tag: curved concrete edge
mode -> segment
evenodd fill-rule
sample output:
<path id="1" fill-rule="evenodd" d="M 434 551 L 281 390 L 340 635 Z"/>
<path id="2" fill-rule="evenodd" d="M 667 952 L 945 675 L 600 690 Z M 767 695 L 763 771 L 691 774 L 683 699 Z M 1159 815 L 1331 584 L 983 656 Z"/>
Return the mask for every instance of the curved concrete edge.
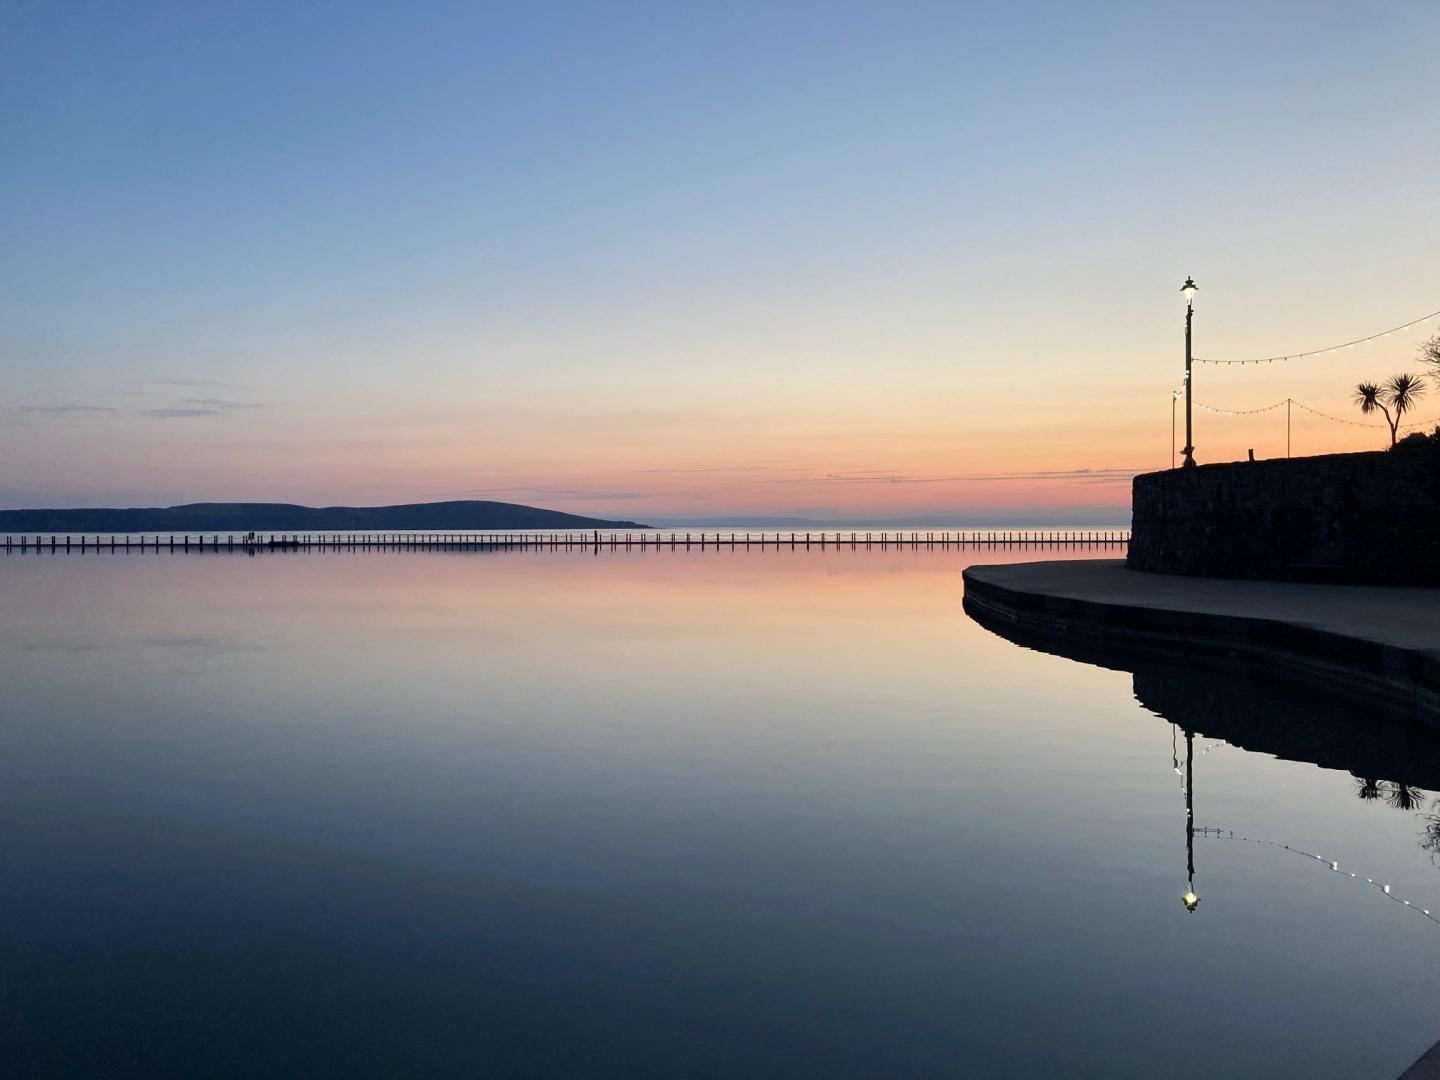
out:
<path id="1" fill-rule="evenodd" d="M 1400 1076 L 1397 1080 L 1440 1080 L 1440 1042 L 1438 1042 L 1423 1054 Z"/>
<path id="2" fill-rule="evenodd" d="M 1114 644 L 1177 657 L 1198 652 L 1263 664 L 1268 670 L 1290 675 L 1357 700 L 1408 713 L 1433 726 L 1440 727 L 1440 662 L 1425 653 L 1385 643 L 1260 616 L 1228 614 L 1146 606 L 1058 595 L 1037 589 L 1016 589 L 988 579 L 984 565 L 964 570 L 965 604 L 997 622 L 1055 638 Z M 992 569 L 1003 572 L 1013 568 L 1001 566 Z"/>
<path id="3" fill-rule="evenodd" d="M 1439 1041 L 1408 1068 L 1399 1078 L 1399 1080 L 1440 1080 L 1440 1043 Z"/>

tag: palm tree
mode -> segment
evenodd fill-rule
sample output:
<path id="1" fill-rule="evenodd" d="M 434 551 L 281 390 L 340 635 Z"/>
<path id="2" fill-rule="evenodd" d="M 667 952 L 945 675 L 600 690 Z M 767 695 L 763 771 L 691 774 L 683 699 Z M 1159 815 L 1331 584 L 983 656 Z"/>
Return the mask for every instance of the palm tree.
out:
<path id="1" fill-rule="evenodd" d="M 1385 785 L 1384 792 L 1385 801 L 1393 808 L 1407 811 L 1417 809 L 1422 803 L 1427 794 L 1423 790 L 1400 782 L 1391 782 Z"/>
<path id="2" fill-rule="evenodd" d="M 1378 411 L 1384 415 L 1390 432 L 1392 447 L 1397 443 L 1398 429 L 1404 413 L 1412 409 L 1424 392 L 1425 386 L 1423 378 L 1409 373 L 1396 374 L 1381 385 L 1364 382 L 1357 384 L 1353 398 L 1363 415 Z"/>

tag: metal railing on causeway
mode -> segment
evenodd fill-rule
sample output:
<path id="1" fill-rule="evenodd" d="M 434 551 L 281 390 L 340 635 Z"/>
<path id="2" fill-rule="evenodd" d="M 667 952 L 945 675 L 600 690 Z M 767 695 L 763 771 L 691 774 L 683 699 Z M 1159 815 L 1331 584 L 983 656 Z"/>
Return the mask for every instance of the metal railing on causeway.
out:
<path id="1" fill-rule="evenodd" d="M 763 531 L 577 530 L 555 531 L 236 533 L 5 534 L 4 553 L 129 552 L 241 552 L 399 550 L 669 550 L 717 548 L 739 549 L 874 548 L 1083 547 L 1122 548 L 1130 542 L 1128 530 L 887 530 Z"/>

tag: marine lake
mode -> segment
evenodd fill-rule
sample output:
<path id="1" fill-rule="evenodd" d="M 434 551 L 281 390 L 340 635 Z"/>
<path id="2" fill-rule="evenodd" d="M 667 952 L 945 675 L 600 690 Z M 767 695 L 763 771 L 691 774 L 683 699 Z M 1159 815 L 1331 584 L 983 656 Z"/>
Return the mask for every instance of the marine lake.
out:
<path id="1" fill-rule="evenodd" d="M 1440 760 L 1435 736 L 1343 702 L 1211 667 L 1142 663 L 1107 667 L 1032 650 L 991 633 L 964 613 L 961 571 L 969 563 L 1115 555 L 1114 549 L 926 548 L 916 548 L 34 553 L 0 556 L 0 966 L 0 1056 L 10 1077 L 209 1077 L 1394 1077 L 1440 1036 L 1440 912 Z"/>

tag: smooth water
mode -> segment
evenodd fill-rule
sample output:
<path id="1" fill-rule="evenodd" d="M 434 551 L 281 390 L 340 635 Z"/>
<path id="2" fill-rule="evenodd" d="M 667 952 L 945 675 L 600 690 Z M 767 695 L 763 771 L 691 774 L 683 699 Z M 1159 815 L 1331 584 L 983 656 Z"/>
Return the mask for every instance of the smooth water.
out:
<path id="1" fill-rule="evenodd" d="M 0 966 L 0 1058 L 5 1076 L 824 1077 L 1394 1077 L 1440 1035 L 1440 925 L 1419 910 L 1440 903 L 1440 871 L 1431 859 L 1433 739 L 1337 703 L 1210 669 L 1108 669 L 1023 648 L 977 625 L 962 610 L 962 566 L 1047 553 L 835 550 L 43 554 L 0 558 Z M 1187 913 L 1186 730 L 1191 732 L 1195 826 L 1193 853 L 1198 910 Z"/>

